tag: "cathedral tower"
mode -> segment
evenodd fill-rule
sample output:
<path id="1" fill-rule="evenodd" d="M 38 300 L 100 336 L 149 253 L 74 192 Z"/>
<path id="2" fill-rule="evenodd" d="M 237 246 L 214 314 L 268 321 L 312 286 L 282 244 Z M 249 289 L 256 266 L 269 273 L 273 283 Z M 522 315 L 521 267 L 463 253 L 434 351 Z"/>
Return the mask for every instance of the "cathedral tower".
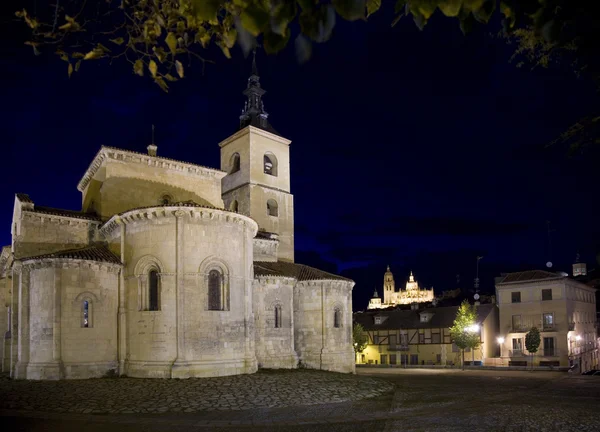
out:
<path id="1" fill-rule="evenodd" d="M 269 123 L 262 98 L 266 92 L 261 86 L 256 63 L 256 53 L 254 52 L 251 75 L 248 80 L 247 87 L 243 93 L 247 97 L 240 119 L 239 131 L 219 144 L 221 151 L 221 169 L 228 173 L 222 180 L 222 198 L 226 208 L 253 218 L 259 224 L 259 230 L 277 234 L 279 239 L 278 260 L 294 262 L 293 196 L 290 192 L 289 146 L 291 141 L 281 137 Z"/>
<path id="2" fill-rule="evenodd" d="M 391 273 L 390 268 L 388 264 L 387 269 L 384 275 L 384 289 L 383 287 L 384 295 L 384 304 L 390 304 L 395 303 L 394 295 L 395 291 L 395 284 L 392 272 Z"/>

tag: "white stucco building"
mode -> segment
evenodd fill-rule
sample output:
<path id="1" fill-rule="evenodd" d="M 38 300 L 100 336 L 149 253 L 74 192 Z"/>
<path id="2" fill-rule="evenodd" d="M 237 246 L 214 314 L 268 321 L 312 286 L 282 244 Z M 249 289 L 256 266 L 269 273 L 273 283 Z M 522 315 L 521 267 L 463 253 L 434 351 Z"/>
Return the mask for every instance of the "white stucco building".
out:
<path id="1" fill-rule="evenodd" d="M 343 372 L 354 372 L 354 354 L 351 337 L 353 281 L 294 262 L 294 205 L 290 187 L 290 141 L 279 135 L 269 124 L 262 100 L 263 93 L 255 65 L 246 90 L 247 102 L 240 120 L 240 130 L 220 143 L 221 169 L 210 168 L 157 156 L 157 146 L 152 143 L 144 153 L 102 146 L 77 186 L 82 195 L 82 211 L 69 211 L 36 205 L 27 194 L 15 194 L 11 245 L 3 248 L 0 257 L 0 303 L 5 309 L 0 324 L 4 340 L 2 346 L 2 369 L 19 379 L 50 379 L 98 377 L 110 373 L 139 377 L 199 377 L 251 373 L 260 368 L 295 368 L 301 366 Z"/>

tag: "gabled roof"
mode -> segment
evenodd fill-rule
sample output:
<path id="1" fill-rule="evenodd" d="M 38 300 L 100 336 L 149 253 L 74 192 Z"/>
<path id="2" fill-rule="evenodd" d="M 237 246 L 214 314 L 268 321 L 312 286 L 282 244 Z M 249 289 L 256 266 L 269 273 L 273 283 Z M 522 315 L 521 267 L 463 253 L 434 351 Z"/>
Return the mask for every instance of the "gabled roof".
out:
<path id="1" fill-rule="evenodd" d="M 543 280 L 560 279 L 566 278 L 563 275 L 542 270 L 533 270 L 529 271 L 525 271 L 512 273 L 507 274 L 498 284 L 520 283 L 527 282 Z"/>
<path id="2" fill-rule="evenodd" d="M 370 311 L 354 314 L 354 321 L 362 325 L 365 330 L 381 330 L 404 329 L 439 328 L 448 328 L 452 326 L 456 316 L 459 306 L 453 306 L 451 307 L 445 307 L 431 308 L 416 310 L 394 310 Z M 494 308 L 496 308 L 496 304 L 483 304 L 476 307 L 477 315 L 477 323 L 483 322 Z M 381 316 L 386 317 L 381 324 L 375 325 L 374 316 Z M 431 316 L 427 322 L 421 322 L 420 314 L 430 314 Z"/>
<path id="3" fill-rule="evenodd" d="M 254 273 L 255 277 L 260 276 L 290 277 L 300 281 L 327 280 L 338 280 L 342 281 L 353 282 L 352 280 L 336 275 L 308 266 L 300 264 L 280 261 L 275 262 L 254 262 Z"/>
<path id="4" fill-rule="evenodd" d="M 70 259 L 91 261 L 104 262 L 115 264 L 121 264 L 120 258 L 114 254 L 104 245 L 97 246 L 94 246 L 76 249 L 72 249 L 53 253 L 35 256 L 21 258 L 21 261 L 25 261 L 43 259 Z"/>

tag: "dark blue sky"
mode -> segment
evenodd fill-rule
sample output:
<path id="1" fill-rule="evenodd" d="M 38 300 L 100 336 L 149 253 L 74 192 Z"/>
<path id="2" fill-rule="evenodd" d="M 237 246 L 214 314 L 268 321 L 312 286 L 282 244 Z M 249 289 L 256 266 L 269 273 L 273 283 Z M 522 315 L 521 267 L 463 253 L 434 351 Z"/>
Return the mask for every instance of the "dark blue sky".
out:
<path id="1" fill-rule="evenodd" d="M 381 290 L 384 268 L 389 262 L 399 284 L 404 282 L 412 268 L 419 283 L 440 290 L 455 287 L 458 273 L 463 286 L 472 285 L 477 255 L 484 255 L 480 268 L 483 289 L 493 290 L 493 277 L 501 272 L 543 267 L 549 256 L 546 221 L 552 221 L 552 259 L 557 270 L 568 270 L 578 250 L 588 265 L 594 264 L 600 236 L 592 199 L 597 192 L 597 158 L 567 158 L 564 149 L 547 150 L 543 147 L 577 119 L 589 113 L 599 100 L 592 83 L 575 77 L 567 69 L 535 70 L 509 63 L 511 48 L 490 34 L 494 26 L 463 37 L 455 21 L 435 15 L 422 33 L 407 18 L 391 29 L 389 12 L 364 23 L 338 23 L 331 41 L 314 47 L 312 61 L 300 67 L 296 62 L 292 44 L 278 56 L 257 55 L 262 85 L 268 92 L 264 99 L 273 126 L 291 141 L 292 192 L 295 196 L 297 261 L 350 275 L 357 281 L 354 295 L 355 309 L 364 308 L 374 288 Z M 76 185 L 101 144 L 144 152 L 150 141 L 151 124 L 155 124 L 159 155 L 209 166 L 219 167 L 219 142 L 236 131 L 250 64 L 236 48 L 232 61 L 210 52 L 217 64 L 207 65 L 203 75 L 200 63 L 187 69 L 187 79 L 175 84 L 166 95 L 153 83 L 129 73 L 129 64 L 83 63 L 80 72 L 68 80 L 66 63 L 48 56 L 33 57 L 30 47 L 21 45 L 14 23 L 8 23 L 14 43 L 2 45 L 1 67 L 3 72 L 1 124 L 4 136 L 0 198 L 0 243 L 10 244 L 10 225 L 15 192 L 28 193 L 37 204 L 70 209 L 81 209 Z"/>

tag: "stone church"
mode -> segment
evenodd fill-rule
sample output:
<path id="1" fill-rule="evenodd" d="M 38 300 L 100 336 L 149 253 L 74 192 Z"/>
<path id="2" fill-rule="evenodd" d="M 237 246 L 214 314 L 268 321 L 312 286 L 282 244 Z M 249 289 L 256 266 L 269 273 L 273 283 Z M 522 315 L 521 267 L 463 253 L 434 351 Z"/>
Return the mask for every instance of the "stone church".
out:
<path id="1" fill-rule="evenodd" d="M 244 93 L 247 99 L 240 120 L 240 130 L 219 143 L 221 167 L 217 169 L 161 157 L 152 143 L 145 154 L 112 147 L 101 147 L 77 186 L 82 195 L 82 211 L 65 210 L 38 205 L 27 194 L 15 194 L 11 245 L 3 248 L 0 255 L 0 303 L 6 307 L 0 318 L 0 330 L 4 337 L 2 348 L 2 369 L 17 379 L 89 378 L 115 374 L 137 377 L 174 378 L 203 377 L 253 373 L 259 368 L 311 368 L 342 372 L 355 372 L 352 342 L 352 280 L 294 262 L 294 203 L 290 188 L 290 142 L 273 129 L 264 108 L 262 89 L 255 63 Z"/>

